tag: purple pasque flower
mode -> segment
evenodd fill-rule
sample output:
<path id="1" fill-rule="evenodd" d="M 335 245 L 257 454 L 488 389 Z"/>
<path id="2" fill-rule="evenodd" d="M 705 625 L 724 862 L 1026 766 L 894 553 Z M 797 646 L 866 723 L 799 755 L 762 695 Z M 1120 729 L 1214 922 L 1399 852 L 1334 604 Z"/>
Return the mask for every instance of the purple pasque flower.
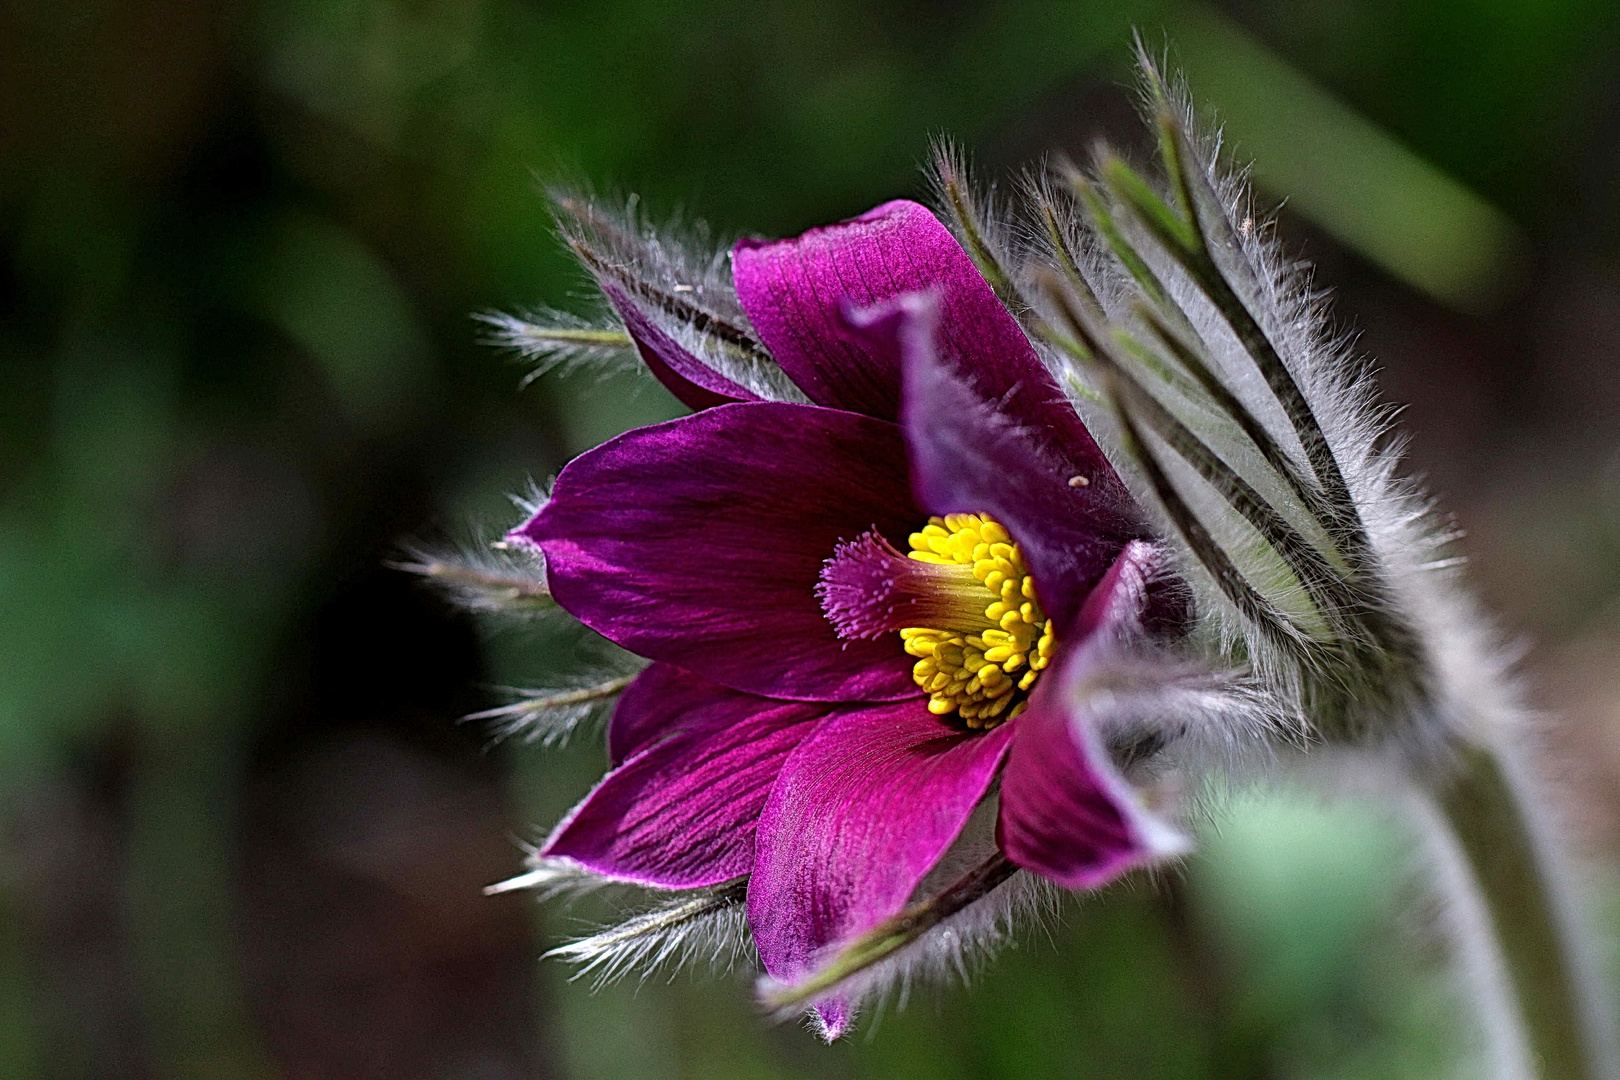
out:
<path id="1" fill-rule="evenodd" d="M 995 845 L 1008 863 L 1066 887 L 1091 888 L 1165 853 L 1162 830 L 1138 806 L 1068 693 L 1104 644 L 1140 633 L 1169 611 L 1154 584 L 1156 555 L 1131 498 L 1019 326 L 950 232 L 924 206 L 901 200 L 789 241 L 739 243 L 732 258 L 737 297 L 758 340 L 809 403 L 769 401 L 700 360 L 612 284 L 604 286 L 648 366 L 695 414 L 626 433 L 571 462 L 557 478 L 549 502 L 511 535 L 543 552 L 553 598 L 588 627 L 652 662 L 622 696 L 608 728 L 612 770 L 552 833 L 540 853 L 611 879 L 664 889 L 698 889 L 746 878 L 746 919 L 767 973 L 788 984 L 807 977 L 838 947 L 900 912 L 961 835 L 976 807 L 997 792 Z M 838 989 L 816 1003 L 829 1038 L 848 1025 L 851 997 Z"/>

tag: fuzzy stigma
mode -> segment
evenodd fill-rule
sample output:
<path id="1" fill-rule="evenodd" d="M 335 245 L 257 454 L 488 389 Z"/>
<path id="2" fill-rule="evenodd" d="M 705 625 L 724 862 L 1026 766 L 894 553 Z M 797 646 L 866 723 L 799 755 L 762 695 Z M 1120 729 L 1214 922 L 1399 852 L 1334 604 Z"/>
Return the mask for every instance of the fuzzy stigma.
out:
<path id="1" fill-rule="evenodd" d="M 907 653 L 916 659 L 912 678 L 929 695 L 928 710 L 943 718 L 955 716 L 971 729 L 989 729 L 1018 715 L 1026 705 L 1028 692 L 1053 655 L 1054 638 L 1020 549 L 1004 527 L 987 514 L 955 514 L 933 518 L 909 539 L 910 552 L 904 555 L 874 531 L 840 547 L 824 566 L 818 590 L 824 612 L 842 637 L 871 638 L 898 631 Z"/>

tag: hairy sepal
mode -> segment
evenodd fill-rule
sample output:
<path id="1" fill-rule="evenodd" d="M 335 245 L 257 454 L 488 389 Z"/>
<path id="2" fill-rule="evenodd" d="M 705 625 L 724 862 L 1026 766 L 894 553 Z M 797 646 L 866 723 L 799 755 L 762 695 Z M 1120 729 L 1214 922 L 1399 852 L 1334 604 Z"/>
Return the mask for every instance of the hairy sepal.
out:
<path id="1" fill-rule="evenodd" d="M 737 299 L 727 245 L 715 243 L 701 223 L 683 230 L 677 221 L 657 229 L 648 226 L 634 198 L 617 210 L 582 194 L 556 189 L 549 193 L 559 236 L 599 287 L 615 289 L 644 316 L 688 352 L 724 378 L 765 400 L 803 402 L 805 396 L 787 379 L 758 338 Z"/>
<path id="2" fill-rule="evenodd" d="M 513 313 L 485 312 L 474 316 L 489 329 L 484 343 L 513 352 L 530 366 L 520 385 L 524 386 L 548 374 L 592 373 L 602 378 L 631 374 L 647 374 L 621 321 L 607 309 L 590 318 L 556 309 L 544 308 Z"/>
<path id="3" fill-rule="evenodd" d="M 555 603 L 547 586 L 544 559 L 537 549 L 475 539 L 465 544 L 436 546 L 412 544 L 405 546 L 402 558 L 389 564 L 395 569 L 420 576 L 455 605 L 477 615 L 522 620 L 544 617 L 568 618 Z"/>
<path id="4" fill-rule="evenodd" d="M 502 692 L 511 699 L 505 704 L 469 714 L 463 720 L 490 725 L 498 738 L 514 738 L 548 747 L 565 745 L 581 729 L 597 730 L 619 696 L 630 685 L 643 663 L 624 653 L 621 662 L 559 680 L 556 685 L 536 688 L 504 688 Z"/>
<path id="5" fill-rule="evenodd" d="M 939 140 L 933 147 L 930 177 L 936 201 L 944 220 L 997 295 L 1016 317 L 1023 318 L 1031 307 L 1016 276 L 1019 263 L 1013 221 L 998 201 L 994 189 L 977 190 L 972 182 L 966 156 L 959 147 L 947 140 Z"/>
<path id="6" fill-rule="evenodd" d="M 573 979 L 588 978 L 596 989 L 633 973 L 645 979 L 661 971 L 672 972 L 694 964 L 706 964 L 717 973 L 756 960 L 745 917 L 746 878 L 711 888 L 678 893 L 651 908 L 612 925 L 549 950 L 543 958 L 559 959 L 576 966 Z"/>

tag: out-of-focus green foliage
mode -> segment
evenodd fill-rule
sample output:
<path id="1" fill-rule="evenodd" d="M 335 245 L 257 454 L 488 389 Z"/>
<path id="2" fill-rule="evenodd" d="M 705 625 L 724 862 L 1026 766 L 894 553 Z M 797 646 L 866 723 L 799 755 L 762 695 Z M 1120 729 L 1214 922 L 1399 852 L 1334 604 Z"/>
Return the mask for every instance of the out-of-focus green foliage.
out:
<path id="1" fill-rule="evenodd" d="M 1059 144 L 1078 149 L 1110 120 L 1066 112 L 1073 100 L 1120 102 L 1134 28 L 1181 51 L 1269 196 L 1297 195 L 1299 216 L 1398 277 L 1473 310 L 1501 298 L 1593 189 L 1584 176 L 1613 165 L 1617 11 L 1602 0 L 1442 0 L 1391 4 L 1238 0 L 1217 7 L 1166 0 L 900 0 L 810 3 L 675 0 L 12 0 L 0 9 L 0 780 L 9 831 L 87 755 L 130 759 L 112 882 L 153 1072 L 164 1076 L 278 1076 L 237 934 L 237 811 L 247 746 L 284 689 L 286 645 L 330 597 L 391 555 L 395 541 L 468 519 L 506 523 L 505 495 L 615 432 L 680 411 L 664 391 L 624 379 L 546 378 L 519 394 L 520 371 L 481 346 L 473 311 L 543 302 L 567 307 L 580 279 L 553 244 L 537 180 L 638 191 L 655 213 L 708 219 L 719 233 L 786 233 L 921 189 L 917 168 L 935 135 L 949 134 L 997 164 Z M 1468 1074 L 1467 1038 L 1408 861 L 1411 839 L 1383 816 L 1285 795 L 1241 801 L 1224 813 L 1175 889 L 1140 881 L 1066 907 L 1050 931 L 1028 934 L 966 989 L 924 990 L 848 1044 L 828 1049 L 757 1018 L 744 980 L 679 978 L 589 992 L 552 965 L 531 1022 L 560 1070 L 577 1077 L 1425 1077 Z M 84 1076 L 61 1048 L 49 964 L 25 912 L 43 870 L 22 856 L 0 865 L 0 1075 Z M 600 751 L 581 742 L 553 760 L 516 753 L 515 819 L 553 821 L 601 769 Z M 505 632 L 486 649 L 492 682 L 538 680 L 555 646 Z M 1582 228 L 1590 257 L 1609 267 L 1620 261 L 1620 222 L 1600 207 Z M 584 907 L 543 915 L 545 941 L 607 913 Z M 1591 579 L 1620 582 L 1612 557 Z"/>

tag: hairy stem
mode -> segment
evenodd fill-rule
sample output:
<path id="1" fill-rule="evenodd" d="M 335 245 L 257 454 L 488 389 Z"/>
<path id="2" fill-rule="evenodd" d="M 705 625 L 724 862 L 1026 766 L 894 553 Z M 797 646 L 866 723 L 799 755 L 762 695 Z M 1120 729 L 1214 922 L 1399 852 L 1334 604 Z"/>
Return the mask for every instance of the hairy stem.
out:
<path id="1" fill-rule="evenodd" d="M 765 1004 L 774 1009 L 787 1009 L 813 1001 L 846 980 L 898 952 L 953 915 L 988 895 L 1019 870 L 998 851 L 934 897 L 914 903 L 848 944 L 822 968 L 796 983 L 774 986 L 762 992 Z"/>
<path id="2" fill-rule="evenodd" d="M 1528 1075 L 1543 1080 L 1616 1080 L 1620 1075 L 1610 1021 L 1589 968 L 1591 957 L 1565 892 L 1556 857 L 1538 824 L 1523 777 L 1499 753 L 1475 744 L 1462 750 L 1460 768 L 1435 793 L 1435 803 L 1458 862 L 1460 885 L 1471 894 L 1458 897 L 1464 937 L 1470 929 L 1486 941 L 1462 943 L 1467 947 L 1482 945 L 1489 955 L 1478 958 L 1501 975 L 1506 1008 L 1485 1007 L 1520 1029 L 1493 1033 L 1500 1057 L 1520 1060 Z"/>

